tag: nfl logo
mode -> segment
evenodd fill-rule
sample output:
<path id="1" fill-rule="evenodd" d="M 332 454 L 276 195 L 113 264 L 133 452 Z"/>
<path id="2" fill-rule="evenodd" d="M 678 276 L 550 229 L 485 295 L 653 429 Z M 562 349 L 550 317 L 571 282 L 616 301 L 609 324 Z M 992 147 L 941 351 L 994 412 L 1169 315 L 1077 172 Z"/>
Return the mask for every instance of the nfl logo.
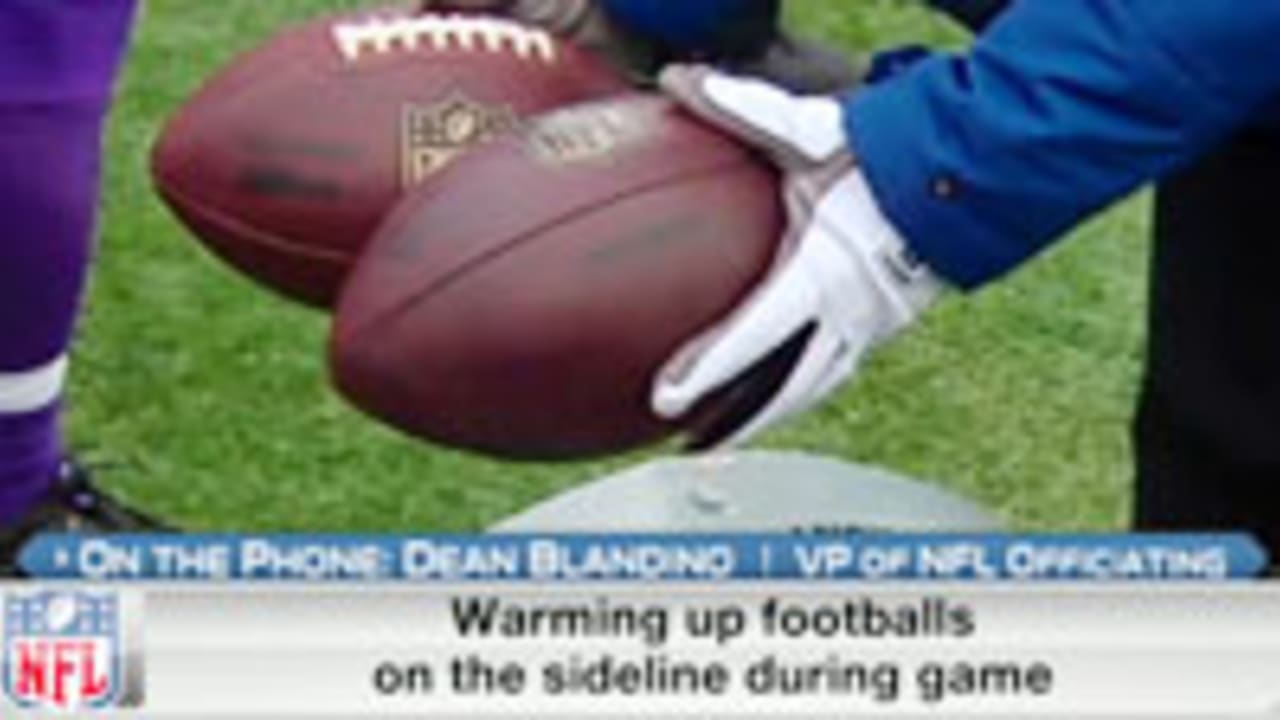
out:
<path id="1" fill-rule="evenodd" d="M 21 709 L 64 712 L 115 707 L 120 703 L 123 685 L 122 669 L 121 618 L 119 599 L 113 594 L 47 591 L 27 596 L 8 596 L 4 603 L 4 689 L 9 698 Z"/>

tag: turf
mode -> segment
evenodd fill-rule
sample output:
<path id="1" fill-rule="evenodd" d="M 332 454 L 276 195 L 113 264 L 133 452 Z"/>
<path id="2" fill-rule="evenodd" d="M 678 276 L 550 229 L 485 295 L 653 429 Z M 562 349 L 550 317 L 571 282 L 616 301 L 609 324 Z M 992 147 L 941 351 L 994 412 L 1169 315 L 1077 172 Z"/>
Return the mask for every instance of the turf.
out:
<path id="1" fill-rule="evenodd" d="M 116 466 L 103 482 L 185 527 L 204 530 L 473 531 L 530 503 L 638 458 L 586 465 L 511 465 L 483 460 L 405 440 L 349 411 L 328 387 L 323 359 L 326 318 L 265 295 L 206 255 L 164 210 L 148 186 L 147 150 L 165 118 L 208 74 L 285 23 L 350 2 L 327 0 L 226 0 L 216 3 L 151 0 L 141 23 L 110 133 L 102 247 L 77 356 L 71 403 L 72 438 L 92 459 Z M 875 358 L 859 383 L 824 410 L 765 439 L 768 446 L 807 450 L 895 468 L 944 484 L 992 506 L 1021 529 L 1084 529 L 1121 528 L 1127 515 L 1130 469 L 1127 427 L 1140 368 L 1147 228 L 1144 201 L 1135 201 L 1090 224 L 1057 250 L 1015 277 L 973 297 L 952 299 L 909 337 Z M 793 25 L 855 51 L 902 42 L 962 45 L 962 32 L 908 2 L 810 0 L 792 4 Z"/>

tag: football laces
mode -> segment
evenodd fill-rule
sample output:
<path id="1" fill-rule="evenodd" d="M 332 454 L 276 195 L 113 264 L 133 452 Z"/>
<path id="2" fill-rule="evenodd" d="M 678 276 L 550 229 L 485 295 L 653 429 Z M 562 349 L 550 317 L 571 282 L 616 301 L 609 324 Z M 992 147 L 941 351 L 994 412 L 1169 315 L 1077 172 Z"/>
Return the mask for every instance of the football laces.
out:
<path id="1" fill-rule="evenodd" d="M 545 31 L 500 18 L 474 16 L 425 14 L 420 16 L 372 17 L 356 23 L 344 22 L 334 26 L 333 35 L 339 51 L 347 61 L 356 62 L 371 55 L 383 55 L 399 51 L 412 52 L 423 49 L 439 52 L 457 50 L 466 52 L 511 53 L 524 60 L 535 60 L 550 64 L 557 61 L 557 46 L 551 35 Z"/>

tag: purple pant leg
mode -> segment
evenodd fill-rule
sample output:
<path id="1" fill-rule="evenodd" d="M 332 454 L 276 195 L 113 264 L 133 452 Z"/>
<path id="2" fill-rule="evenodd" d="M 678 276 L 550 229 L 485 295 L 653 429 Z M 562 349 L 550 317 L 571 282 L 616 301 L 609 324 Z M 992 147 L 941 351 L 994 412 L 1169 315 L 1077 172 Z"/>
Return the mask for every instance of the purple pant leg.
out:
<path id="1" fill-rule="evenodd" d="M 23 403 L 33 394 L 23 390 L 23 379 L 65 356 L 71 338 L 90 255 L 97 216 L 102 125 L 117 68 L 126 44 L 135 0 L 0 0 L 0 524 L 17 518 L 46 491 L 60 454 L 56 398 L 33 408 Z"/>

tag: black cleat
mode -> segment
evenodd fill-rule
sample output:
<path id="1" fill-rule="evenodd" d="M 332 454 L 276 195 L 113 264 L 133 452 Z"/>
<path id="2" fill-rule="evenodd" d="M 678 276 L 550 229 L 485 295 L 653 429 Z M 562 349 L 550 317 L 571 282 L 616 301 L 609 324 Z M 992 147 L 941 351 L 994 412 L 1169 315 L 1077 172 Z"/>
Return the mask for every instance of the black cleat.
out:
<path id="1" fill-rule="evenodd" d="M 18 565 L 18 555 L 26 543 L 36 535 L 46 533 L 79 533 L 92 534 L 170 532 L 174 531 L 148 515 L 128 507 L 94 487 L 89 469 L 68 460 L 59 467 L 55 484 L 48 497 L 14 527 L 0 527 L 0 577 L 22 577 L 22 572 Z"/>

